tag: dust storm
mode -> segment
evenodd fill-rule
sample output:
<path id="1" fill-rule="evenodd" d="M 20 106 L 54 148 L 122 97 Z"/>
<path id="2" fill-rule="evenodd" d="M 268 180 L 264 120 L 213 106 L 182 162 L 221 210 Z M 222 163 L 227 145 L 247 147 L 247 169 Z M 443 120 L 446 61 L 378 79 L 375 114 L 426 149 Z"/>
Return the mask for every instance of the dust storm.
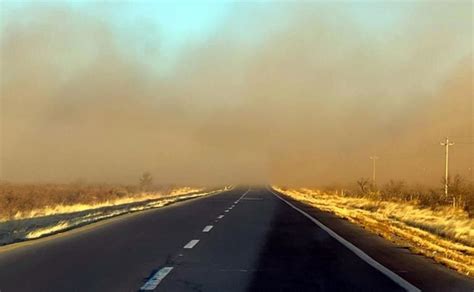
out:
<path id="1" fill-rule="evenodd" d="M 371 175 L 371 155 L 379 155 L 378 168 L 380 181 L 397 178 L 426 183 L 439 183 L 444 171 L 444 154 L 439 142 L 447 135 L 457 143 L 452 149 L 452 171 L 472 179 L 473 159 L 473 110 L 472 1 L 453 3 L 335 3 L 324 2 L 282 3 L 236 3 L 211 34 L 198 41 L 191 41 L 175 52 L 173 64 L 162 50 L 163 41 L 159 29 L 144 21 L 137 20 L 137 29 L 121 30 L 106 20 L 114 4 L 99 4 L 78 8 L 62 5 L 28 5 L 3 13 L 1 28 L 1 179 L 11 181 L 68 182 L 80 179 L 95 182 L 134 182 L 143 171 L 150 171 L 157 182 L 184 184 L 264 184 L 311 185 L 353 181 L 360 177 Z M 361 12 L 368 9 L 388 19 L 383 27 L 373 28 Z"/>

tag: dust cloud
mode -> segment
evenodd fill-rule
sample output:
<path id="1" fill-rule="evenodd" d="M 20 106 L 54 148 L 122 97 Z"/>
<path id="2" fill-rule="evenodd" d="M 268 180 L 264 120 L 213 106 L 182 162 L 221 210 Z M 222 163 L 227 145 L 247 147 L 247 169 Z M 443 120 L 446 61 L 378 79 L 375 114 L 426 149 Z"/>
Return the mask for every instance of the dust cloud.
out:
<path id="1" fill-rule="evenodd" d="M 234 3 L 230 13 L 212 34 L 201 40 L 189 43 L 176 52 L 176 60 L 171 66 L 162 51 L 160 33 L 145 22 L 137 24 L 138 29 L 121 31 L 106 20 L 108 5 L 102 4 L 92 13 L 63 5 L 44 5 L 19 8 L 15 14 L 3 14 L 1 28 L 1 179 L 13 181 L 69 182 L 80 178 L 92 182 L 134 183 L 144 170 L 151 171 L 156 182 L 186 184 L 271 183 L 301 185 L 313 185 L 351 181 L 371 175 L 371 155 L 378 155 L 378 176 L 381 181 L 397 178 L 426 183 L 439 183 L 444 170 L 444 152 L 439 142 L 447 135 L 458 144 L 452 147 L 451 171 L 472 178 L 473 160 L 473 108 L 472 1 L 463 2 L 401 3 L 370 4 L 361 2 L 332 4 L 328 2 L 274 3 Z M 391 23 L 369 18 L 393 16 L 397 16 Z"/>

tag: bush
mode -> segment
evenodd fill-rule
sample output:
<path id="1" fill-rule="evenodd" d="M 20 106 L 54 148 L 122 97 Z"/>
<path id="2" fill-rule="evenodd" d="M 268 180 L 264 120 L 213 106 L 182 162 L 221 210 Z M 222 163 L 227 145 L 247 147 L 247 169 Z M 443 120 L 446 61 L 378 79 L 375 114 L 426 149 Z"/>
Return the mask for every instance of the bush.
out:
<path id="1" fill-rule="evenodd" d="M 382 186 L 380 190 L 371 189 L 370 184 L 370 180 L 366 178 L 361 178 L 351 185 L 344 189 L 344 195 L 349 196 L 369 198 L 373 200 L 402 201 L 412 202 L 424 207 L 435 208 L 442 206 L 453 206 L 464 209 L 471 217 L 474 217 L 474 183 L 467 183 L 465 179 L 459 175 L 455 175 L 453 179 L 449 181 L 449 195 L 447 198 L 444 193 L 444 187 L 432 188 L 418 184 L 411 186 L 402 180 L 391 180 Z"/>
<path id="2" fill-rule="evenodd" d="M 400 199 L 405 200 L 407 195 L 406 185 L 404 181 L 398 180 L 391 180 L 386 184 L 384 185 L 381 191 L 381 199 L 386 200 L 396 199 Z"/>
<path id="3" fill-rule="evenodd" d="M 474 184 L 472 183 L 471 183 L 467 186 L 466 191 L 466 192 L 464 200 L 464 210 L 468 213 L 470 217 L 474 217 Z"/>

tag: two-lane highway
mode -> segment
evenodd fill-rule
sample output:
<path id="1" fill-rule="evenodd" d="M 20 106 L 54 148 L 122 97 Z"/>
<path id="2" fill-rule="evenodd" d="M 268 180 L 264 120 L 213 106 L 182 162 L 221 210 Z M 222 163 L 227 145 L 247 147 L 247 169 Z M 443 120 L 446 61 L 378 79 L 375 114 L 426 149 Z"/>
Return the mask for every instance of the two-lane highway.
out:
<path id="1" fill-rule="evenodd" d="M 199 246 L 192 252 L 187 252 L 177 261 L 173 263 L 175 269 L 159 286 L 164 291 L 287 291 L 293 289 L 297 291 L 329 289 L 333 288 L 358 290 L 362 291 L 372 287 L 386 291 L 400 291 L 400 287 L 356 257 L 343 247 L 305 218 L 284 204 L 269 192 L 264 190 L 255 190 L 247 193 L 224 218 L 220 219 L 212 233 L 202 239 Z"/>
<path id="2" fill-rule="evenodd" d="M 163 291 L 303 291 L 400 291 L 421 288 L 423 283 L 400 283 L 382 272 L 306 217 L 266 189 L 240 188 L 207 197 L 183 202 L 170 206 L 120 218 L 87 230 L 71 233 L 0 253 L 0 288 L 1 292 L 18 291 L 137 291 L 141 289 Z M 444 282 L 439 287 L 445 291 L 453 282 Z M 467 280 L 462 287 L 469 288 L 472 283 Z"/>

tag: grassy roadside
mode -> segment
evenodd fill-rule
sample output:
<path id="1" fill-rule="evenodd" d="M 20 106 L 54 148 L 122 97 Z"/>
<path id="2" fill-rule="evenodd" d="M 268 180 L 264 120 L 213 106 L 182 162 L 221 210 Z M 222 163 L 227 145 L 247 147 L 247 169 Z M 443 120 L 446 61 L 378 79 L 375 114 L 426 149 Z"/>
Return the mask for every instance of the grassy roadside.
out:
<path id="1" fill-rule="evenodd" d="M 343 196 L 339 194 L 304 188 L 296 189 L 274 187 L 274 189 L 304 203 L 318 208 L 322 210 L 331 212 L 338 216 L 360 225 L 369 230 L 401 246 L 409 247 L 412 251 L 429 257 L 461 273 L 474 277 L 474 219 L 469 217 L 467 212 L 461 209 L 444 206 L 435 209 L 423 207 L 405 202 L 384 201 L 367 198 L 362 198 Z"/>
<path id="2" fill-rule="evenodd" d="M 203 188 L 191 187 L 160 186 L 148 189 L 146 191 L 134 186 L 98 185 L 66 184 L 22 184 L 0 183 L 0 222 L 61 214 L 65 214 L 127 204 L 144 201 L 152 200 L 203 191 Z"/>
<path id="3" fill-rule="evenodd" d="M 68 206 L 56 206 L 53 208 L 44 209 L 49 212 L 53 210 L 52 214 L 48 215 L 18 219 L 13 219 L 5 221 L 0 221 L 0 246 L 39 238 L 59 233 L 118 216 L 161 207 L 181 201 L 204 196 L 215 194 L 229 189 L 229 187 L 218 189 L 214 189 L 198 190 L 190 188 L 179 188 L 169 192 L 165 195 L 156 193 L 145 195 L 141 195 L 138 200 L 132 200 L 130 203 L 126 198 L 116 201 L 104 202 L 90 206 L 84 204 Z"/>

